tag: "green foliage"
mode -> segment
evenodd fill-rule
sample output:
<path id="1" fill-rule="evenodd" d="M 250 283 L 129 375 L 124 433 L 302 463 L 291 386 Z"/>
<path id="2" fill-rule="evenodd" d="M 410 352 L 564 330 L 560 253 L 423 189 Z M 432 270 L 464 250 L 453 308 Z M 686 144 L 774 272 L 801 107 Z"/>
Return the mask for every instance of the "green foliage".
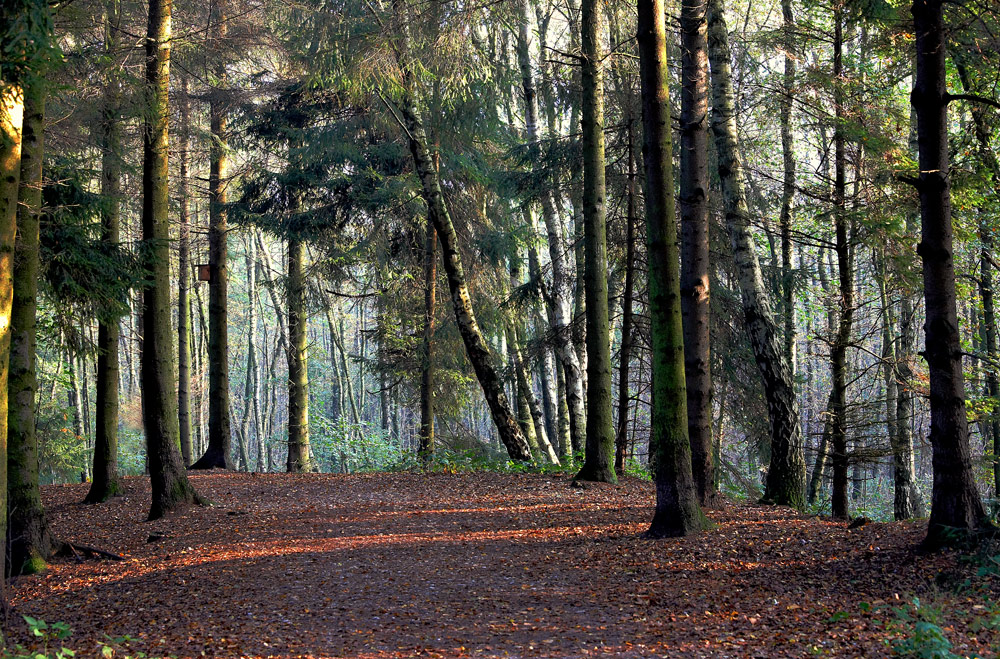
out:
<path id="1" fill-rule="evenodd" d="M 919 598 L 914 597 L 910 604 L 895 608 L 896 618 L 893 624 L 905 633 L 904 637 L 891 643 L 894 656 L 918 659 L 960 659 L 960 655 L 951 652 L 952 645 L 940 625 L 941 611 L 937 608 L 922 604 Z"/>
<path id="2" fill-rule="evenodd" d="M 30 633 L 39 639 L 42 646 L 40 650 L 29 650 L 19 644 L 11 650 L 6 650 L 0 655 L 0 659 L 67 659 L 75 656 L 75 652 L 61 645 L 61 641 L 66 640 L 73 632 L 66 623 L 58 622 L 49 625 L 45 621 L 36 619 L 29 616 L 22 616 L 28 626 Z M 59 649 L 50 650 L 50 645 L 59 644 Z"/>
<path id="3" fill-rule="evenodd" d="M 53 35 L 53 22 L 48 3 L 43 0 L 20 0 L 0 3 L 0 91 L 9 84 L 16 85 L 29 84 L 43 77 L 50 67 L 59 60 L 61 55 L 56 40 Z"/>
<path id="4" fill-rule="evenodd" d="M 334 421 L 323 415 L 315 415 L 310 421 L 310 442 L 316 468 L 321 472 L 340 473 L 352 473 L 381 471 L 397 468 L 405 459 L 402 449 L 387 433 L 373 424 L 366 422 L 358 424 L 350 423 L 344 415 Z"/>
<path id="5" fill-rule="evenodd" d="M 50 623 L 25 615 L 24 619 L 32 636 L 37 637 L 41 644 L 41 648 L 34 647 L 30 649 L 20 644 L 13 647 L 0 650 L 0 659 L 69 659 L 77 656 L 77 652 L 64 646 L 60 643 L 72 635 L 72 629 L 64 622 Z M 104 659 L 152 659 L 144 652 L 129 652 L 128 647 L 137 639 L 124 635 L 115 637 L 106 636 L 104 641 L 99 642 L 97 657 Z M 59 649 L 51 648 L 55 644 Z"/>
<path id="6" fill-rule="evenodd" d="M 87 189 L 86 172 L 71 160 L 50 160 L 46 162 L 47 177 L 43 191 L 44 212 L 40 224 L 40 257 L 42 268 L 43 292 L 60 312 L 56 315 L 60 318 L 73 315 L 115 320 L 128 312 L 127 295 L 144 281 L 145 273 L 135 254 L 121 245 L 108 243 L 100 238 L 100 215 L 111 201 Z"/>

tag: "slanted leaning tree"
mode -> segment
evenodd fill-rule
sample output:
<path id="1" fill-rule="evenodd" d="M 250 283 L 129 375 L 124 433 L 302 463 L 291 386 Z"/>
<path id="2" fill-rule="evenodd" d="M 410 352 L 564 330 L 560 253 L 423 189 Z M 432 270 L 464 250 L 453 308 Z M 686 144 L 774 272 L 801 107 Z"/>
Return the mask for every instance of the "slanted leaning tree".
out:
<path id="1" fill-rule="evenodd" d="M 785 358 L 749 225 L 749 216 L 743 168 L 739 150 L 731 70 L 728 32 L 725 20 L 723 0 L 708 0 L 708 52 L 711 70 L 713 106 L 711 123 L 717 154 L 717 166 L 720 178 L 726 230 L 729 235 L 742 302 L 745 326 L 753 349 L 767 402 L 771 439 L 771 456 L 763 499 L 772 503 L 802 508 L 805 502 L 805 466 L 800 425 L 791 366 Z"/>
<path id="2" fill-rule="evenodd" d="M 459 331 L 465 345 L 467 355 L 479 382 L 501 441 L 512 460 L 527 461 L 532 457 L 527 440 L 517 421 L 494 365 L 493 357 L 479 327 L 473 308 L 461 258 L 458 237 L 442 192 L 440 176 L 431 156 L 418 102 L 419 96 L 410 49 L 409 31 L 411 23 L 406 0 L 393 0 L 393 16 L 396 35 L 394 46 L 402 77 L 400 91 L 399 112 L 408 143 L 428 215 L 437 232 L 442 249 L 442 255 Z"/>

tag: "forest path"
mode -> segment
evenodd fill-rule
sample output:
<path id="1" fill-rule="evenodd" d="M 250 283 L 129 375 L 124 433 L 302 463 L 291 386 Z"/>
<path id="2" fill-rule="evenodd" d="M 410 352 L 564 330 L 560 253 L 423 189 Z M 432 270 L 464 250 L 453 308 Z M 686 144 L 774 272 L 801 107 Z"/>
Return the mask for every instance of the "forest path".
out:
<path id="1" fill-rule="evenodd" d="M 57 537 L 124 553 L 125 562 L 58 559 L 44 575 L 17 579 L 11 587 L 13 640 L 27 640 L 20 615 L 68 623 L 76 630 L 69 644 L 82 657 L 96 656 L 95 642 L 104 635 L 128 634 L 138 639 L 131 647 L 157 656 L 246 658 L 623 656 L 720 657 L 886 656 L 895 633 L 880 623 L 913 597 L 947 603 L 949 621 L 941 623 L 958 652 L 988 652 L 991 635 L 972 632 L 964 617 L 980 600 L 935 589 L 935 577 L 955 564 L 952 554 L 922 555 L 915 551 L 925 523 L 868 524 L 858 529 L 778 508 L 736 504 L 709 513 L 717 527 L 694 538 L 654 541 L 640 538 L 652 514 L 653 484 L 629 478 L 621 485 L 571 488 L 566 478 L 532 475 L 473 474 L 259 475 L 218 472 L 191 476 L 197 489 L 216 504 L 209 508 L 192 508 L 155 522 L 144 522 L 150 496 L 146 479 L 128 479 L 129 495 L 99 506 L 81 505 L 87 485 L 51 486 L 42 490 Z M 151 533 L 163 533 L 165 538 L 147 543 Z"/>

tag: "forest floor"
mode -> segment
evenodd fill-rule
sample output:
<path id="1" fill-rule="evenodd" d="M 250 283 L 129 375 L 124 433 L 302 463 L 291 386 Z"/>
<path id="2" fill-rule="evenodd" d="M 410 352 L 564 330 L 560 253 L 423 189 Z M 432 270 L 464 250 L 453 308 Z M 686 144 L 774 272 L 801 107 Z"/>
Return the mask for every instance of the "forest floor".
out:
<path id="1" fill-rule="evenodd" d="M 45 574 L 16 579 L 9 590 L 11 640 L 29 642 L 21 615 L 67 623 L 76 631 L 66 643 L 82 657 L 95 657 L 103 634 L 134 636 L 130 649 L 155 656 L 248 658 L 531 657 L 801 657 L 805 656 L 878 657 L 934 646 L 940 630 L 958 656 L 996 656 L 1000 635 L 989 626 L 1000 623 L 996 578 L 976 576 L 976 566 L 951 553 L 925 554 L 917 550 L 926 522 L 870 523 L 859 528 L 774 507 L 734 503 L 708 513 L 716 527 L 693 538 L 652 541 L 641 537 L 652 515 L 653 484 L 631 478 L 616 486 L 571 487 L 567 477 L 494 474 L 255 475 L 217 472 L 192 476 L 194 485 L 215 504 L 179 512 L 159 521 L 145 522 L 150 497 L 146 479 L 128 479 L 130 494 L 98 506 L 82 505 L 86 485 L 44 487 L 43 492 L 53 530 L 59 538 L 123 553 L 125 561 L 56 559 Z"/>

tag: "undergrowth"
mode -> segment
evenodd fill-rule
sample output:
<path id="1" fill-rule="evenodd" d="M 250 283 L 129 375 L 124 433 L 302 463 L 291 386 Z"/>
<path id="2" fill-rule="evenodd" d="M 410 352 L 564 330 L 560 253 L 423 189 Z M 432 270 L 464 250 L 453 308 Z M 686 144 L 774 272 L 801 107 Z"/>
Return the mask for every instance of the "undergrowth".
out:
<path id="1" fill-rule="evenodd" d="M 21 644 L 0 649 L 0 659 L 70 659 L 77 656 L 77 652 L 62 644 L 72 636 L 72 629 L 65 622 L 46 623 L 46 621 L 26 616 L 22 616 L 32 636 L 37 638 L 39 647 L 27 647 Z M 104 659 L 153 659 L 143 652 L 131 652 L 128 647 L 136 640 L 126 635 L 114 637 L 107 636 L 104 641 L 99 642 L 94 655 L 88 654 L 84 656 L 95 656 Z"/>

